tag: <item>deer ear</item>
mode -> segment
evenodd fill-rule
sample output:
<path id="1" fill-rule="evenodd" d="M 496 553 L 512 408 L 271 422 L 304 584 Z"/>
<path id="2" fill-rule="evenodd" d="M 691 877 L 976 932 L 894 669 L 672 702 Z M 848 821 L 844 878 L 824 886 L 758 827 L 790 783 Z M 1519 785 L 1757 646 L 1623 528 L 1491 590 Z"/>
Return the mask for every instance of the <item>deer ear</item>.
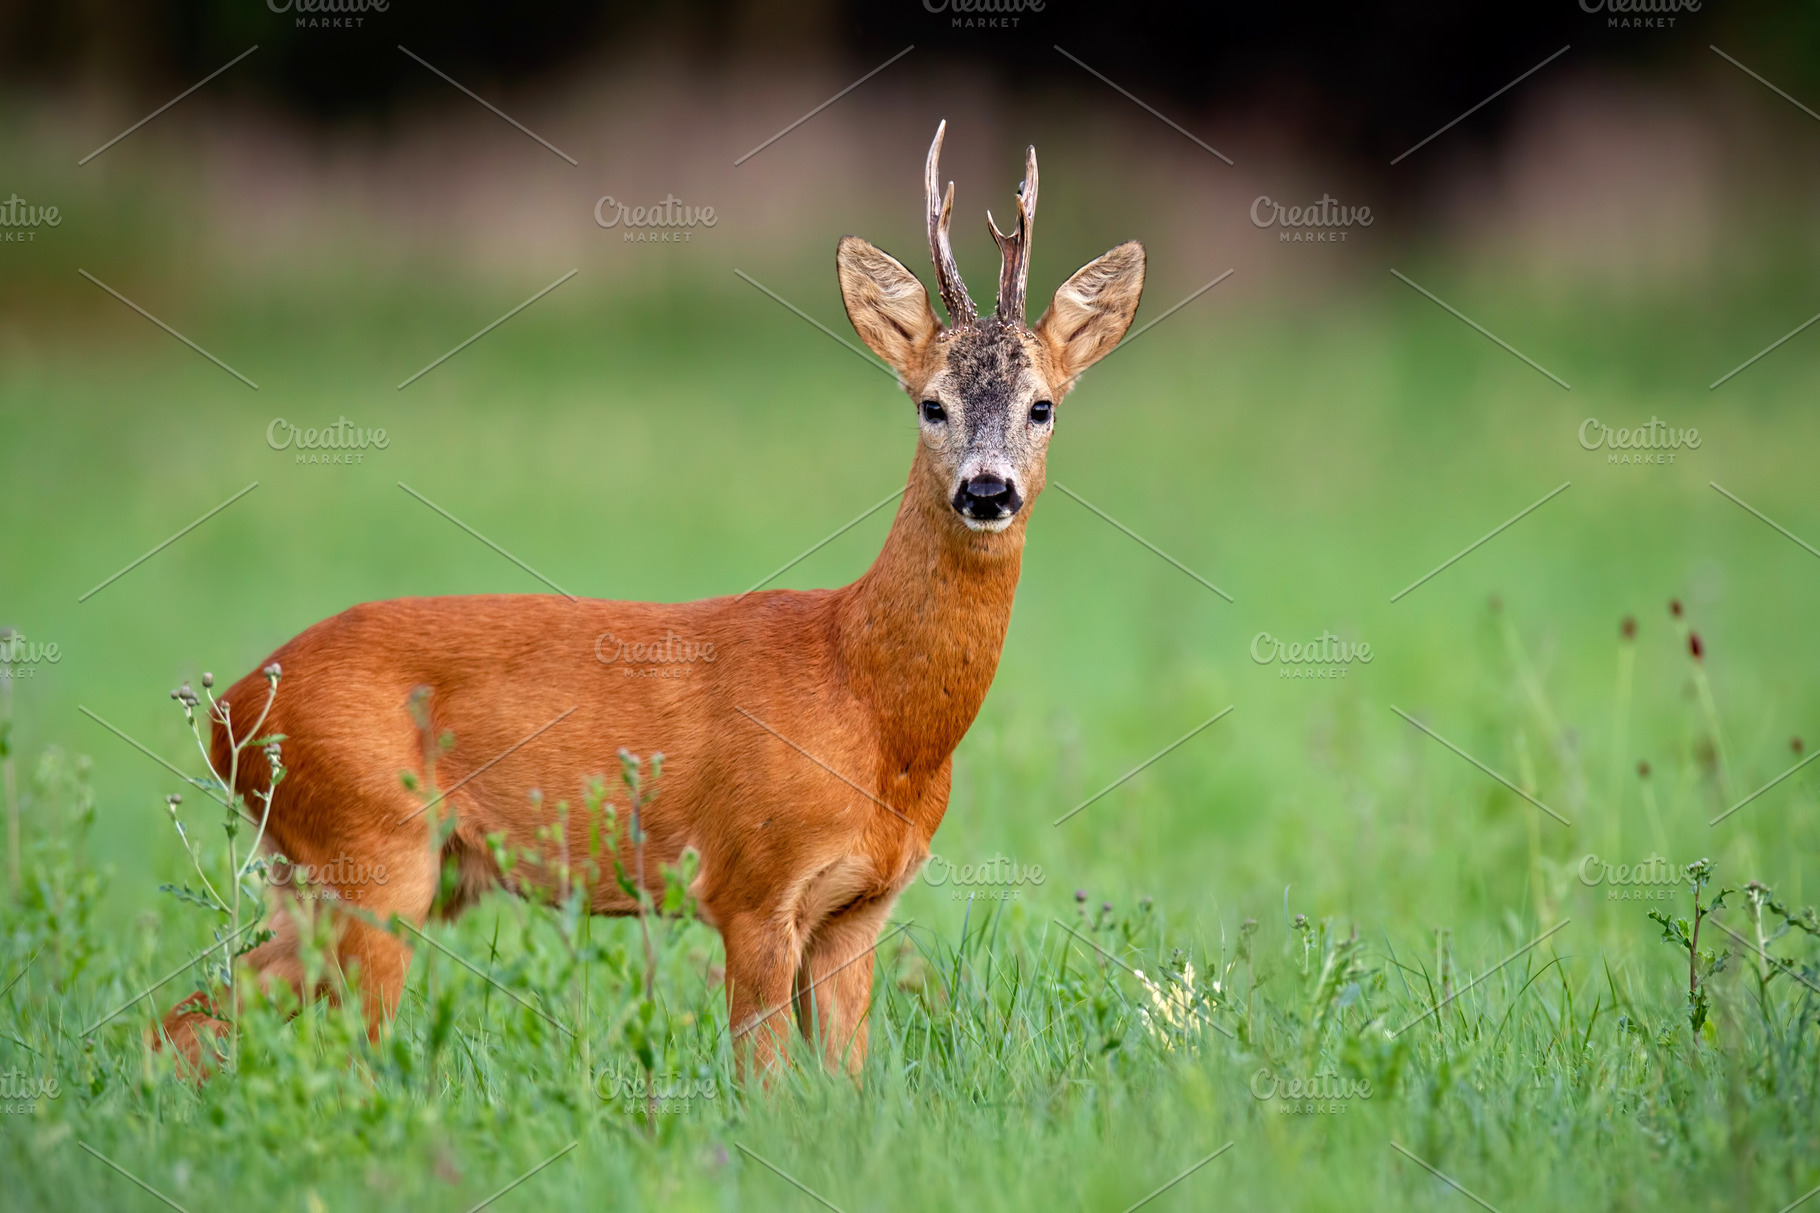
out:
<path id="1" fill-rule="evenodd" d="M 904 379 L 918 363 L 929 342 L 940 329 L 923 284 L 903 265 L 864 239 L 848 235 L 839 242 L 837 258 L 839 281 L 848 318 L 861 339 Z"/>
<path id="2" fill-rule="evenodd" d="M 1123 243 L 1081 268 L 1058 289 L 1051 304 L 1033 329 L 1048 344 L 1054 367 L 1063 381 L 1072 380 L 1112 350 L 1124 336 L 1138 309 L 1145 276 L 1145 252 L 1139 241 Z"/>

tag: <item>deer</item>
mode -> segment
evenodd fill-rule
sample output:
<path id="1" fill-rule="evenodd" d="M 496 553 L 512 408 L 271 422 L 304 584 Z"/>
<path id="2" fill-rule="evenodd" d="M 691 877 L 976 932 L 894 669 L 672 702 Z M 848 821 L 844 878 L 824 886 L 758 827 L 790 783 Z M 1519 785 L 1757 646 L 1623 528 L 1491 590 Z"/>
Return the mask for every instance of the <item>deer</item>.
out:
<path id="1" fill-rule="evenodd" d="M 334 959 L 361 996 L 368 1033 L 376 1042 L 396 1013 L 413 953 L 410 939 L 387 924 L 454 917 L 496 886 L 523 896 L 542 876 L 530 865 L 502 873 L 493 843 L 519 849 L 551 846 L 536 796 L 576 795 L 622 751 L 664 754 L 661 790 L 644 817 L 646 871 L 677 864 L 688 847 L 699 857 L 688 894 L 724 944 L 724 996 L 741 1077 L 786 1065 L 791 1021 L 828 1070 L 858 1075 L 866 1056 L 876 944 L 895 902 L 923 865 L 948 806 L 955 753 L 992 685 L 1009 625 L 1030 513 L 1041 491 L 1059 406 L 1083 373 L 1121 342 L 1138 308 L 1146 269 L 1143 245 L 1126 241 L 1074 272 L 1033 325 L 1025 315 L 1038 179 L 1035 147 L 1028 148 L 1010 234 L 986 219 L 1001 256 L 995 311 L 982 317 L 960 277 L 949 238 L 955 184 L 938 191 L 943 120 L 924 162 L 926 226 L 944 324 L 922 282 L 899 261 L 856 235 L 838 241 L 835 270 L 854 331 L 891 368 L 916 409 L 918 435 L 905 489 L 880 553 L 861 577 L 840 589 L 767 590 L 674 605 L 506 593 L 400 599 L 356 605 L 299 633 L 215 701 L 210 751 L 225 772 L 235 740 L 232 724 L 270 708 L 264 729 L 282 736 L 283 775 L 265 809 L 265 847 L 306 872 L 384 871 L 387 879 L 352 890 L 334 929 Z M 269 917 L 271 936 L 240 959 L 261 984 L 288 982 L 301 1002 L 335 992 L 304 989 L 298 905 L 280 900 Z M 208 995 L 196 993 L 165 1016 L 155 1042 L 200 1065 L 205 1035 L 228 1027 Z M 454 739 L 437 764 L 451 828 L 438 829 L 400 773 L 417 767 L 427 735 Z M 642 903 L 609 879 L 586 894 L 595 915 L 636 915 Z M 249 748 L 237 766 L 238 793 L 270 787 L 269 755 Z M 681 652 L 657 677 L 625 677 L 627 660 Z M 584 821 L 569 817 L 570 842 L 580 854 Z M 284 691 L 267 699 L 278 667 Z"/>

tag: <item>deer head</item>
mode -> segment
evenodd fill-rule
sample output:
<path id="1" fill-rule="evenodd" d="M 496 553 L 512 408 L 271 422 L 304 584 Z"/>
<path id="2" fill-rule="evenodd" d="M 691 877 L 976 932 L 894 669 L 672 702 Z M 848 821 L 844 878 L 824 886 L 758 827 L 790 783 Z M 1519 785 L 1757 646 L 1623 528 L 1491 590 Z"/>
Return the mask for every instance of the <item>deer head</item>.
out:
<path id="1" fill-rule="evenodd" d="M 919 411 L 923 487 L 951 505 L 953 518 L 973 532 L 1000 532 L 1008 529 L 1043 487 L 1047 448 L 1060 402 L 1083 372 L 1117 345 L 1132 321 L 1141 297 L 1145 253 L 1138 241 L 1123 243 L 1078 270 L 1057 291 L 1048 309 L 1032 326 L 1025 322 L 1025 299 L 1038 180 L 1034 147 L 1028 149 L 1014 227 L 1007 236 L 986 216 L 1001 255 L 996 312 L 980 318 L 955 265 L 948 235 L 955 187 L 937 188 L 945 120 L 937 131 L 926 161 L 925 190 L 930 250 L 948 323 L 939 323 L 924 285 L 901 263 L 861 238 L 849 236 L 840 241 L 837 262 L 845 309 L 857 333 L 895 372 Z"/>

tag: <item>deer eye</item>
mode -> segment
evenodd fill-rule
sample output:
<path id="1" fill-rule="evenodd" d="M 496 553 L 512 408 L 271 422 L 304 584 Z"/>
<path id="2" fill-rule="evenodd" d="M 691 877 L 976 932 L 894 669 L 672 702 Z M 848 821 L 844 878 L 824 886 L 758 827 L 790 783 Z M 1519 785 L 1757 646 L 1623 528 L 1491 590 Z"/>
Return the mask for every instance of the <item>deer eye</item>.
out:
<path id="1" fill-rule="evenodd" d="M 921 403 L 921 413 L 924 420 L 931 423 L 940 423 L 945 421 L 947 416 L 943 406 L 935 400 L 926 400 Z"/>
<path id="2" fill-rule="evenodd" d="M 1031 422 L 1039 425 L 1046 424 L 1052 420 L 1054 406 L 1052 402 L 1045 400 L 1040 400 L 1032 406 L 1029 414 Z"/>

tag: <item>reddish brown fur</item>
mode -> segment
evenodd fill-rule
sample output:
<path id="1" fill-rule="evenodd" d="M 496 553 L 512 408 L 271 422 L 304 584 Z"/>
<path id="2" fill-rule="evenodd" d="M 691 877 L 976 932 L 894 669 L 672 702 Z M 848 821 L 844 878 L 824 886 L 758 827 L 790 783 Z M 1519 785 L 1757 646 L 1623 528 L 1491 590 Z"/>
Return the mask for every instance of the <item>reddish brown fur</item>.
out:
<path id="1" fill-rule="evenodd" d="M 455 737 L 435 773 L 459 822 L 450 844 L 470 897 L 500 878 L 484 840 L 502 831 L 509 847 L 551 851 L 536 835 L 567 799 L 572 853 L 586 848 L 581 806 L 589 779 L 617 771 L 617 749 L 666 755 L 658 798 L 648 813 L 647 882 L 691 845 L 702 857 L 693 893 L 725 943 L 728 1017 L 761 1067 L 773 1058 L 793 1004 L 813 981 L 814 1014 L 796 1006 L 804 1030 L 821 1041 L 828 1064 L 857 1068 L 864 1058 L 874 943 L 895 899 L 920 868 L 948 803 L 953 751 L 974 720 L 994 676 L 1017 588 L 1028 508 L 998 532 L 970 529 L 951 506 L 954 458 L 926 435 L 884 548 L 864 577 L 840 590 L 771 591 L 676 605 L 500 595 L 399 600 L 359 605 L 310 628 L 271 654 L 284 674 L 265 732 L 284 734 L 287 773 L 272 804 L 268 845 L 298 864 L 328 865 L 346 856 L 387 875 L 338 890 L 359 915 L 340 914 L 339 959 L 361 984 L 374 1034 L 396 1010 L 411 957 L 409 943 L 381 927 L 393 914 L 419 926 L 430 916 L 440 868 L 420 799 L 402 785 L 399 772 L 422 770 L 422 739 L 405 706 L 415 687 L 428 687 L 433 732 Z M 1082 368 L 1114 345 L 1136 309 L 1143 257 L 1125 246 L 1076 274 L 1035 330 L 1008 326 L 1000 336 L 1025 347 L 1033 391 L 1057 402 Z M 944 371 L 955 334 L 937 325 L 919 284 L 907 309 L 899 264 L 852 237 L 842 245 L 842 284 L 857 331 L 895 366 L 914 399 Z M 602 664 L 595 646 L 604 632 L 626 641 L 713 644 L 714 659 L 643 668 L 680 676 L 626 677 L 627 663 Z M 260 979 L 302 985 L 293 905 L 278 906 L 275 937 L 247 957 Z M 194 1062 L 200 1031 L 219 1024 L 192 1001 L 167 1016 L 165 1032 Z M 267 679 L 253 672 L 223 696 L 237 720 L 263 705 Z M 1040 491 L 1047 427 L 1019 470 L 1028 501 Z M 593 894 L 597 913 L 635 913 L 635 904 L 607 879 Z M 266 786 L 266 761 L 253 748 L 242 754 L 242 793 Z M 1121 255 L 1123 293 L 1094 302 L 1109 259 Z M 470 775 L 570 708 L 569 717 L 470 779 Z M 882 281 L 891 300 L 883 319 L 862 287 Z M 214 749 L 224 771 L 226 739 L 217 723 Z M 542 790 L 541 816 L 528 793 Z"/>

